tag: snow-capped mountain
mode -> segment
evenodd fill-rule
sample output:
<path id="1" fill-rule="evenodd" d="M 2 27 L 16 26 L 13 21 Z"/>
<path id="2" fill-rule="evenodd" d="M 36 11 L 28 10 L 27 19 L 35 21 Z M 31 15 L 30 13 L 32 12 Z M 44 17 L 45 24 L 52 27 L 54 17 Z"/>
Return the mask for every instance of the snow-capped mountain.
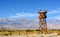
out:
<path id="1" fill-rule="evenodd" d="M 21 30 L 26 29 L 39 29 L 39 23 L 38 19 L 33 18 L 31 19 L 23 19 L 25 18 L 21 19 L 22 18 L 18 19 L 15 19 L 13 20 L 5 18 L 0 18 L 0 29 L 3 28 L 12 30 L 13 29 L 19 29 L 19 30 L 23 29 Z M 50 29 L 60 29 L 60 20 L 56 19 L 50 19 L 52 20 L 48 20 L 47 23 L 47 28 Z"/>

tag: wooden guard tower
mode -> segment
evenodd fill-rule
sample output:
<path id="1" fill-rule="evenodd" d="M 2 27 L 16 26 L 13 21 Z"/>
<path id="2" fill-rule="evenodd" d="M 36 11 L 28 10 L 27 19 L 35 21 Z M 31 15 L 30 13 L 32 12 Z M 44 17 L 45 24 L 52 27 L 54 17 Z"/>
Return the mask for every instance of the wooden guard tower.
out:
<path id="1" fill-rule="evenodd" d="M 45 10 L 40 10 L 38 11 L 39 17 L 39 31 L 40 29 L 42 33 L 46 32 L 47 30 L 46 18 L 48 17 L 46 15 L 47 11 Z"/>

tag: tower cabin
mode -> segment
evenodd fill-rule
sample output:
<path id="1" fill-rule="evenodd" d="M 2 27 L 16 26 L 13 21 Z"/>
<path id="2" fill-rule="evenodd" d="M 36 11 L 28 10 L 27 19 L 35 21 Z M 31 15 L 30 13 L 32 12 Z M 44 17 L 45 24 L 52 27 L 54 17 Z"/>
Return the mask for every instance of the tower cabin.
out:
<path id="1" fill-rule="evenodd" d="M 48 17 L 46 15 L 47 11 L 45 10 L 41 11 L 39 11 L 37 12 L 41 15 L 39 15 L 39 19 L 46 18 Z"/>

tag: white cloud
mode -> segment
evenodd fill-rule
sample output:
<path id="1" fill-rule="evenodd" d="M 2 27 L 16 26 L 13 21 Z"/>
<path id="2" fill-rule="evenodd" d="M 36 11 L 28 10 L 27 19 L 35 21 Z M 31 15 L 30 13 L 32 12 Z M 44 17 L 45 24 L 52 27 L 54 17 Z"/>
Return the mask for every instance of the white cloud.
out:
<path id="1" fill-rule="evenodd" d="M 48 20 L 53 19 L 59 19 L 60 21 L 60 8 L 58 8 L 51 11 L 48 11 L 47 14 L 47 18 Z"/>
<path id="2" fill-rule="evenodd" d="M 60 20 L 60 15 L 56 16 L 53 16 L 49 17 L 49 20 L 53 19 L 54 20 Z"/>
<path id="3" fill-rule="evenodd" d="M 11 18 L 15 18 L 26 17 L 35 17 L 39 14 L 35 13 L 16 13 L 16 15 L 14 16 L 10 16 Z"/>
<path id="4" fill-rule="evenodd" d="M 18 27 L 19 27 L 19 29 L 25 29 L 26 28 L 27 29 L 31 28 L 31 29 L 35 29 L 39 27 L 39 22 L 37 21 L 38 19 L 34 20 L 34 19 L 30 19 L 31 20 L 23 19 L 21 18 L 18 23 L 21 23 L 18 25 L 17 23 L 16 26 L 11 26 L 11 24 L 8 25 L 4 25 L 4 26 L 7 26 L 7 28 L 9 27 L 10 28 L 11 27 L 11 28 L 15 28 L 15 27 L 17 28 Z M 57 22 L 58 19 L 60 21 L 60 15 L 59 16 L 54 16 L 50 18 L 51 21 L 48 21 L 49 23 L 47 24 L 47 27 L 48 29 L 60 29 L 60 23 Z M 20 18 L 20 17 L 36 17 L 37 16 L 38 17 L 38 13 L 16 13 L 16 15 L 15 16 L 11 16 L 11 18 Z M 48 12 L 48 16 L 49 14 L 51 15 L 51 14 L 57 14 L 58 13 L 59 14 L 60 13 L 60 8 L 59 9 L 53 10 Z M 54 21 L 54 19 L 56 20 Z M 51 23 L 51 22 L 53 22 Z M 18 26 L 16 27 L 16 26 Z M 57 23 L 58 23 L 58 24 Z"/>
<path id="5" fill-rule="evenodd" d="M 60 8 L 50 11 L 49 10 L 47 14 L 53 14 L 60 13 Z"/>

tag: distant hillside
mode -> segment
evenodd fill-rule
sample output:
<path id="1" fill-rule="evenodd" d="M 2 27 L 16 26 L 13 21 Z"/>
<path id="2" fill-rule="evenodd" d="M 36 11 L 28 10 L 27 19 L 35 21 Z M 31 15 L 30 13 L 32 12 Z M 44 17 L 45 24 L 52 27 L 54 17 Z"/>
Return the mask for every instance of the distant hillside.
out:
<path id="1" fill-rule="evenodd" d="M 0 18 L 0 30 L 2 28 L 7 29 L 11 29 L 9 30 L 14 29 L 24 29 L 22 30 L 27 29 L 38 29 L 39 27 L 39 23 L 38 19 L 33 18 L 31 19 L 19 18 L 21 19 L 15 19 L 11 20 L 13 19 L 4 18 Z M 60 29 L 60 20 L 56 19 L 51 20 L 53 19 L 47 21 L 47 28 L 50 29 Z"/>

